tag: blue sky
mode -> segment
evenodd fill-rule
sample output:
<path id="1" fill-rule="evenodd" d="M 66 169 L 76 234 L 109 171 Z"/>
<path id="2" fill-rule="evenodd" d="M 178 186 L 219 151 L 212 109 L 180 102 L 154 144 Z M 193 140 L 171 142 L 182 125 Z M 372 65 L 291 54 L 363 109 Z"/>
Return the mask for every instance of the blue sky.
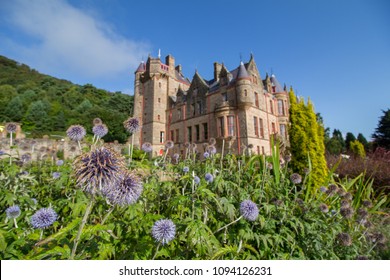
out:
<path id="1" fill-rule="evenodd" d="M 369 139 L 377 125 L 383 110 L 390 108 L 390 1 L 384 0 L 295 0 L 258 0 L 214 0 L 202 1 L 169 0 L 163 1 L 89 0 L 18 0 L 10 1 L 0 0 L 0 54 L 29 65 L 40 72 L 81 84 L 90 83 L 100 88 L 133 94 L 134 72 L 141 60 L 146 60 L 149 54 L 156 57 L 160 48 L 162 58 L 169 54 L 174 56 L 177 64 L 181 64 L 185 75 L 191 79 L 196 69 L 206 79 L 213 78 L 213 62 L 223 62 L 230 69 L 237 67 L 241 57 L 245 63 L 253 53 L 262 78 L 268 73 L 274 73 L 280 82 L 293 87 L 298 95 L 312 100 L 317 112 L 321 113 L 327 127 L 339 129 L 343 132 L 362 133 Z"/>

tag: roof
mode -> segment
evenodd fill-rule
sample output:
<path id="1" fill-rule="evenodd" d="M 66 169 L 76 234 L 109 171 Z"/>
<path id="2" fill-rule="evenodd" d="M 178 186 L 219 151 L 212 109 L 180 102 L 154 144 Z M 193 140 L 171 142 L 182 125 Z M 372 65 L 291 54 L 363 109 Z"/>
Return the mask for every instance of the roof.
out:
<path id="1" fill-rule="evenodd" d="M 272 86 L 276 87 L 275 88 L 275 92 L 284 92 L 283 88 L 280 84 L 276 78 L 277 77 L 273 74 L 272 73 L 270 80 L 271 80 Z"/>
<path id="2" fill-rule="evenodd" d="M 238 72 L 236 78 L 237 79 L 243 79 L 248 78 L 250 77 L 243 63 L 241 62 L 239 67 L 236 69 L 238 69 L 237 72 Z"/>
<path id="3" fill-rule="evenodd" d="M 136 71 L 136 73 L 139 72 L 144 72 L 146 70 L 146 66 L 144 62 L 142 61 L 138 67 Z"/>

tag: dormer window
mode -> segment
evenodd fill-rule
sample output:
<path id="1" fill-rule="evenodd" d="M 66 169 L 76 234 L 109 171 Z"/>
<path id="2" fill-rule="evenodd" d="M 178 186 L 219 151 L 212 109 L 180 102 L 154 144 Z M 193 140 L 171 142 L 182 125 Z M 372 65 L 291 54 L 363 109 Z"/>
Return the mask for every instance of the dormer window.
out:
<path id="1" fill-rule="evenodd" d="M 222 101 L 226 102 L 227 100 L 228 102 L 228 97 L 227 92 L 226 92 L 222 94 Z"/>

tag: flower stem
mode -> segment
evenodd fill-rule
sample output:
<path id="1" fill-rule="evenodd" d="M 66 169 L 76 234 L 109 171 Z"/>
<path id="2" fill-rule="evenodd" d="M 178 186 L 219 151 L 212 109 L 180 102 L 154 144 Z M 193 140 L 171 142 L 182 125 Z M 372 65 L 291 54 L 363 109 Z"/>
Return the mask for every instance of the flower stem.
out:
<path id="1" fill-rule="evenodd" d="M 72 249 L 71 255 L 70 255 L 69 259 L 72 260 L 74 259 L 77 247 L 80 240 L 81 234 L 84 227 L 87 221 L 88 217 L 90 213 L 94 202 L 94 198 L 92 197 L 88 205 L 87 206 L 84 216 L 81 223 L 75 240 L 74 241 L 74 245 Z"/>
<path id="2" fill-rule="evenodd" d="M 15 228 L 18 228 L 17 222 L 15 217 L 14 220 L 13 218 L 14 222 Z"/>
<path id="3" fill-rule="evenodd" d="M 235 223 L 239 221 L 243 216 L 241 215 L 239 218 L 232 222 L 222 227 L 213 233 L 215 234 L 220 231 Z"/>
<path id="4" fill-rule="evenodd" d="M 158 245 L 156 249 L 156 251 L 152 259 L 153 261 L 157 255 L 158 252 L 160 247 L 161 243 L 158 243 Z"/>

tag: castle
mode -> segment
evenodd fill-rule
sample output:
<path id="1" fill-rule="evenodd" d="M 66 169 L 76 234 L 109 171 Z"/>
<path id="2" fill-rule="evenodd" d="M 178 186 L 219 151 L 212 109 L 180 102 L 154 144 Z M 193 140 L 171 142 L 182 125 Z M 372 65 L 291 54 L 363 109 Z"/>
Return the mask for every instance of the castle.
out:
<path id="1" fill-rule="evenodd" d="M 268 76 L 262 80 L 252 54 L 248 63 L 242 63 L 236 68 L 230 71 L 222 64 L 214 62 L 214 79 L 206 80 L 196 71 L 191 81 L 184 77 L 180 65 L 175 66 L 175 58 L 168 54 L 164 63 L 158 58 L 149 57 L 146 63 L 142 62 L 135 72 L 134 99 L 134 109 L 133 116 L 140 120 L 141 128 L 134 136 L 134 144 L 140 146 L 146 142 L 152 143 L 153 155 L 163 154 L 164 144 L 167 140 L 172 140 L 175 144 L 173 152 L 181 154 L 185 153 L 186 143 L 197 144 L 199 152 L 204 150 L 200 147 L 211 138 L 216 138 L 216 147 L 219 152 L 223 149 L 239 154 L 248 149 L 257 154 L 271 154 L 271 139 L 273 135 L 278 137 L 281 142 L 288 143 L 287 124 L 288 126 L 289 98 L 286 89 L 282 87 L 274 75 Z"/>

